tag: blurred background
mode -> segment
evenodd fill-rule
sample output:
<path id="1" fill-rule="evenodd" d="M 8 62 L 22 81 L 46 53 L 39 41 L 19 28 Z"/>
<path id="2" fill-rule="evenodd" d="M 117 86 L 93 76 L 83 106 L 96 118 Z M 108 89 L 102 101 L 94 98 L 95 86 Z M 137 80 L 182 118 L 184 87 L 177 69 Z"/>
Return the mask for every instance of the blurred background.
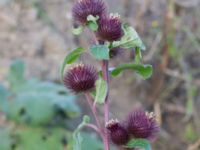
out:
<path id="1" fill-rule="evenodd" d="M 90 113 L 86 106 L 84 98 L 80 96 L 76 97 L 65 90 L 60 80 L 60 66 L 66 54 L 80 45 L 87 47 L 94 42 L 87 31 L 79 37 L 75 37 L 71 32 L 73 24 L 71 14 L 71 10 L 74 0 L 0 0 L 0 150 L 57 150 L 70 149 L 70 142 L 71 132 L 81 121 L 81 115 Z M 125 22 L 129 23 L 135 27 L 148 49 L 143 54 L 143 62 L 152 64 L 154 68 L 153 76 L 149 80 L 144 80 L 131 72 L 126 72 L 121 76 L 111 80 L 111 89 L 110 96 L 112 117 L 122 119 L 135 107 L 141 106 L 150 111 L 155 111 L 159 122 L 162 127 L 158 139 L 153 145 L 153 149 L 158 150 L 200 150 L 200 35 L 200 0 L 107 0 L 111 12 L 118 12 Z M 121 62 L 129 62 L 134 59 L 134 53 L 128 51 L 121 54 L 121 56 L 112 60 L 110 65 L 115 66 Z M 94 148 L 91 145 L 91 150 L 97 150 L 101 149 L 101 145 L 94 135 L 83 133 L 87 139 L 91 138 Z M 83 55 L 80 59 L 88 63 L 93 61 L 89 56 Z M 98 110 L 102 115 L 102 109 Z"/>

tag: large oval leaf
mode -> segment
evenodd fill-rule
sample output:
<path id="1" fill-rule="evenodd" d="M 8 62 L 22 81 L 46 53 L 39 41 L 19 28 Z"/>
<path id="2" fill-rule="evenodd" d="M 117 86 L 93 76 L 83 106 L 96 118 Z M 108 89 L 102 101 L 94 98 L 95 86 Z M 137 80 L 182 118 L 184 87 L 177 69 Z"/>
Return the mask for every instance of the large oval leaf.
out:
<path id="1" fill-rule="evenodd" d="M 129 69 L 135 71 L 145 79 L 149 79 L 147 78 L 151 77 L 153 70 L 152 65 L 135 64 L 134 64 L 124 64 L 120 65 L 114 69 L 111 73 L 113 77 L 117 76 L 123 71 Z"/>

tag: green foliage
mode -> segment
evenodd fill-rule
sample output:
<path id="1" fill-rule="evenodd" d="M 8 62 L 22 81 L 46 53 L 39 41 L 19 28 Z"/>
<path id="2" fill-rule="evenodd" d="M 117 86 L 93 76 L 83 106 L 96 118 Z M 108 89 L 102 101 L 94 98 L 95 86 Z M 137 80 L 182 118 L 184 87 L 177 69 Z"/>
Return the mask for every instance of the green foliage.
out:
<path id="1" fill-rule="evenodd" d="M 81 135 L 83 140 L 82 143 L 82 149 L 80 150 L 88 150 L 88 146 L 91 150 L 103 150 L 103 143 L 98 139 L 96 135 L 83 132 L 81 132 L 80 135 Z"/>
<path id="2" fill-rule="evenodd" d="M 41 129 L 34 128 L 30 129 L 25 129 L 17 131 L 16 136 L 20 137 L 19 141 L 23 141 L 18 143 L 17 144 L 17 150 L 25 149 L 30 150 L 63 150 L 64 145 L 62 144 L 63 140 L 66 140 L 66 131 L 62 129 L 51 129 L 47 130 Z M 31 139 L 30 137 L 31 134 Z"/>
<path id="3" fill-rule="evenodd" d="M 151 146 L 148 140 L 144 139 L 133 139 L 129 141 L 124 147 L 129 148 L 141 148 L 145 150 L 151 150 Z"/>
<path id="4" fill-rule="evenodd" d="M 121 47 L 127 49 L 140 48 L 138 49 L 144 50 L 146 49 L 142 41 L 137 33 L 134 28 L 130 26 L 127 24 L 123 24 L 122 29 L 123 27 L 124 35 L 121 39 L 120 41 L 117 41 L 113 43 L 113 47 Z"/>
<path id="5" fill-rule="evenodd" d="M 77 147 L 73 146 L 74 143 L 72 142 L 74 142 L 73 139 L 70 141 L 69 140 L 68 148 L 67 146 L 68 150 L 88 150 L 88 148 L 92 150 L 103 150 L 103 143 L 99 140 L 95 134 L 91 134 L 90 132 L 90 134 L 85 132 L 79 132 L 79 137 L 80 139 L 78 140 L 81 140 L 81 147 L 80 145 L 78 146 L 77 144 Z M 113 149 L 112 147 L 111 149 Z"/>
<path id="6" fill-rule="evenodd" d="M 8 110 L 6 113 L 7 117 L 12 120 L 19 123 L 24 123 L 34 125 L 42 125 L 47 124 L 51 121 L 54 116 L 53 107 L 52 103 L 49 103 L 49 95 L 38 93 L 39 94 L 33 93 L 21 93 L 23 94 L 18 94 L 14 99 L 9 101 Z"/>
<path id="7" fill-rule="evenodd" d="M 2 85 L 0 83 L 0 111 L 4 111 L 3 110 L 6 104 L 6 100 L 9 95 L 9 93 L 7 89 Z"/>
<path id="8" fill-rule="evenodd" d="M 84 28 L 83 26 L 78 26 L 80 27 L 74 28 L 72 29 L 72 33 L 75 35 L 79 35 L 83 32 Z"/>
<path id="9" fill-rule="evenodd" d="M 133 64 L 129 63 L 131 64 L 122 64 L 118 66 L 114 69 L 112 70 L 111 75 L 115 77 L 116 76 L 117 76 L 123 71 L 129 69 L 135 71 L 145 79 L 149 79 L 147 78 L 151 77 L 153 70 L 152 66 L 150 65 L 137 64 Z"/>
<path id="10" fill-rule="evenodd" d="M 53 93 L 45 93 L 39 92 L 39 93 L 32 91 L 34 92 L 23 93 L 17 94 L 17 96 L 10 99 L 8 104 L 7 107 L 7 111 L 4 113 L 7 115 L 8 119 L 10 119 L 19 123 L 23 123 L 33 125 L 45 125 L 51 123 L 55 117 L 57 117 L 60 115 L 59 112 L 63 112 L 64 113 L 66 117 L 70 117 L 72 118 L 78 115 L 80 111 L 78 107 L 75 103 L 75 100 L 73 96 L 64 96 Z"/>
<path id="11" fill-rule="evenodd" d="M 24 76 L 25 66 L 22 60 L 17 60 L 15 61 L 11 64 L 10 71 L 8 76 L 8 80 L 11 86 L 11 90 L 14 92 L 16 92 L 18 88 L 19 88 L 24 85 L 25 80 Z"/>
<path id="12" fill-rule="evenodd" d="M 63 62 L 61 69 L 61 75 L 63 80 L 64 73 L 64 70 L 66 66 L 67 65 L 71 64 L 77 60 L 81 55 L 83 52 L 84 54 L 84 49 L 80 47 L 74 50 L 66 56 Z"/>
<path id="13" fill-rule="evenodd" d="M 66 130 L 59 128 L 28 128 L 24 127 L 22 128 L 10 129 L 0 128 L 0 149 L 3 150 L 11 150 L 13 146 L 14 148 L 15 146 L 15 150 L 59 150 L 63 150 L 65 142 L 63 141 L 67 141 L 67 137 L 68 139 L 70 135 Z"/>
<path id="14" fill-rule="evenodd" d="M 12 84 L 15 88 L 16 93 L 15 94 L 15 95 L 9 97 L 9 102 L 7 99 L 4 101 L 7 101 L 4 110 L 5 113 L 8 118 L 19 123 L 23 123 L 33 125 L 42 125 L 51 123 L 54 118 L 59 116 L 59 112 L 60 112 L 64 113 L 66 117 L 71 118 L 76 117 L 80 112 L 79 108 L 76 104 L 75 101 L 75 97 L 66 92 L 64 91 L 66 91 L 63 86 L 50 82 L 42 82 L 38 80 L 34 79 L 28 81 L 24 81 L 23 87 L 22 85 L 18 87 Z"/>
<path id="15" fill-rule="evenodd" d="M 109 60 L 109 48 L 105 45 L 93 45 L 90 49 L 90 51 L 93 57 L 99 60 Z"/>
<path id="16" fill-rule="evenodd" d="M 136 48 L 135 51 L 135 63 L 140 64 L 141 62 L 142 57 L 141 50 L 138 48 Z"/>
<path id="17" fill-rule="evenodd" d="M 187 126 L 185 128 L 184 137 L 185 137 L 187 141 L 191 142 L 195 142 L 199 137 L 198 133 L 196 132 L 192 124 L 191 123 L 187 124 Z"/>
<path id="18" fill-rule="evenodd" d="M 101 78 L 97 80 L 96 83 L 96 92 L 95 99 L 95 103 L 102 104 L 104 103 L 105 99 L 107 94 L 108 88 L 106 81 Z"/>
<path id="19" fill-rule="evenodd" d="M 87 18 L 87 24 L 88 28 L 92 30 L 93 31 L 97 31 L 98 27 L 97 19 L 98 20 L 99 19 L 98 15 L 97 17 L 92 16 L 94 15 L 89 15 Z"/>
<path id="20" fill-rule="evenodd" d="M 11 132 L 9 128 L 0 128 L 0 150 L 11 150 L 12 149 L 12 145 L 14 141 L 13 140 L 11 136 Z"/>
<path id="21" fill-rule="evenodd" d="M 0 85 L 0 111 L 4 113 L 7 118 L 15 124 L 15 128 L 12 129 L 6 128 L 2 130 L 0 127 L 0 150 L 11 150 L 13 147 L 17 150 L 25 150 L 23 149 L 32 150 L 64 150 L 63 140 L 68 141 L 65 139 L 70 137 L 69 133 L 66 129 L 62 128 L 62 123 L 68 124 L 69 119 L 76 117 L 81 112 L 75 101 L 75 96 L 69 94 L 63 86 L 52 82 L 42 81 L 35 79 L 25 80 L 24 75 L 24 65 L 22 61 L 16 60 L 18 61 L 13 62 L 11 66 L 10 73 L 8 77 L 11 91 L 8 91 L 4 86 Z M 24 124 L 25 126 L 20 125 L 18 124 Z M 56 126 L 54 123 L 56 120 Z M 51 126 L 51 128 L 46 128 Z"/>
<path id="22" fill-rule="evenodd" d="M 82 137 L 80 132 L 81 130 L 85 125 L 85 124 L 89 123 L 90 119 L 88 116 L 84 116 L 83 119 L 83 121 L 82 122 L 74 132 L 73 135 L 73 140 L 72 141 L 73 145 L 72 143 L 73 150 L 82 150 L 82 147 L 83 137 Z"/>

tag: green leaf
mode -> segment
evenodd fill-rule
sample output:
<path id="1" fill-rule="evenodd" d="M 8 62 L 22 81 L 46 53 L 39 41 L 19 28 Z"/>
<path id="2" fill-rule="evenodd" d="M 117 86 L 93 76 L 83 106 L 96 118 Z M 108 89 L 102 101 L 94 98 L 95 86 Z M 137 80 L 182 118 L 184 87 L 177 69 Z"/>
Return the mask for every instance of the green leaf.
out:
<path id="1" fill-rule="evenodd" d="M 66 65 L 71 64 L 77 60 L 80 56 L 83 52 L 84 54 L 84 49 L 80 47 L 76 49 L 67 55 L 65 58 L 61 68 L 61 75 L 63 80 L 64 70 Z"/>
<path id="2" fill-rule="evenodd" d="M 87 26 L 93 31 L 97 31 L 98 27 L 98 25 L 97 20 L 99 19 L 98 15 L 97 17 L 92 16 L 94 15 L 89 15 L 87 18 Z"/>
<path id="3" fill-rule="evenodd" d="M 78 26 L 80 27 L 74 28 L 72 29 L 72 33 L 75 35 L 80 35 L 83 31 L 84 27 L 82 26 Z"/>
<path id="4" fill-rule="evenodd" d="M 92 56 L 99 60 L 109 60 L 109 48 L 105 45 L 95 45 L 90 48 L 90 53 L 91 51 Z"/>
<path id="5" fill-rule="evenodd" d="M 82 150 L 82 145 L 83 139 L 79 131 L 78 133 L 77 131 L 76 135 L 74 132 L 73 137 L 73 150 Z"/>
<path id="6" fill-rule="evenodd" d="M 39 125 L 43 125 L 50 124 L 54 118 L 55 117 L 59 117 L 60 114 L 57 112 L 63 112 L 68 118 L 72 118 L 77 116 L 80 114 L 80 110 L 76 103 L 75 102 L 75 98 L 74 96 L 66 95 L 60 95 L 55 93 L 43 92 L 37 92 L 31 91 L 33 92 L 26 92 L 18 94 L 18 95 L 9 101 L 7 110 L 5 112 L 8 118 L 14 121 L 19 123 L 23 123 L 35 126 Z"/>
<path id="7" fill-rule="evenodd" d="M 149 79 L 147 78 L 151 77 L 153 70 L 152 66 L 151 65 L 135 64 L 123 64 L 121 65 L 120 65 L 114 69 L 111 73 L 113 77 L 117 76 L 123 71 L 129 69 L 135 71 L 145 79 Z"/>
<path id="8" fill-rule="evenodd" d="M 90 117 L 86 115 L 83 117 L 83 122 L 85 123 L 89 123 L 90 121 Z"/>
<path id="9" fill-rule="evenodd" d="M 138 34 L 133 27 L 132 27 L 127 24 L 123 24 L 122 29 L 123 27 L 124 35 L 123 37 L 122 37 L 120 41 L 117 41 L 113 43 L 113 47 L 121 47 L 127 49 L 137 48 L 137 47 L 141 49 L 141 50 L 145 50 L 146 49 L 143 43 Z"/>
<path id="10" fill-rule="evenodd" d="M 27 128 L 23 127 L 25 128 L 19 128 L 15 131 L 14 136 L 15 136 L 17 141 L 15 149 L 18 150 L 62 150 L 64 149 L 63 140 L 68 140 L 66 139 L 67 134 L 69 134 L 66 130 L 59 128 L 49 128 L 49 130 L 46 126 L 46 128 Z"/>
<path id="11" fill-rule="evenodd" d="M 105 102 L 106 94 L 107 96 L 108 87 L 106 81 L 101 78 L 100 79 L 96 81 L 96 90 L 95 103 L 102 104 Z"/>
<path id="12" fill-rule="evenodd" d="M 80 132 L 81 130 L 85 125 L 86 124 L 90 122 L 90 117 L 85 115 L 83 118 L 83 120 L 81 124 L 79 124 L 79 125 L 75 131 L 74 130 L 73 137 L 73 142 L 72 140 L 73 146 L 72 145 L 73 149 L 74 150 L 84 150 L 82 148 L 82 144 L 83 140 L 82 136 Z"/>
<path id="13" fill-rule="evenodd" d="M 24 123 L 34 125 L 44 125 L 50 122 L 53 118 L 55 113 L 54 111 L 54 107 L 53 103 L 50 103 L 49 100 L 51 95 L 44 94 L 38 93 L 22 93 L 24 94 L 20 94 L 14 99 L 9 101 L 8 109 L 6 113 L 7 117 L 10 119 L 15 121 L 19 123 Z"/>
<path id="14" fill-rule="evenodd" d="M 0 150 L 12 150 L 12 146 L 14 142 L 11 135 L 11 130 L 8 128 L 0 128 L 0 140 L 1 138 L 0 143 Z"/>
<path id="15" fill-rule="evenodd" d="M 137 47 L 135 50 L 135 63 L 140 64 L 141 62 L 142 57 L 141 50 Z"/>
<path id="16" fill-rule="evenodd" d="M 37 79 L 29 79 L 31 80 L 27 80 L 25 84 L 18 90 L 18 93 L 27 92 L 25 93 L 29 92 L 33 92 L 46 93 L 48 94 L 49 93 L 60 93 L 67 94 L 66 88 L 62 85 L 58 84 L 48 81 L 41 81 Z"/>
<path id="17" fill-rule="evenodd" d="M 14 93 L 15 92 L 22 86 L 23 86 L 23 85 L 25 81 L 24 75 L 25 67 L 24 62 L 21 60 L 16 60 L 11 64 L 9 73 L 8 78 L 9 84 L 10 82 L 11 89 Z"/>
<path id="18" fill-rule="evenodd" d="M 3 111 L 5 108 L 7 101 L 7 97 L 9 96 L 9 92 L 8 91 L 4 86 L 0 84 L 0 111 Z"/>
<path id="19" fill-rule="evenodd" d="M 124 147 L 129 148 L 143 148 L 145 150 L 151 150 L 151 146 L 148 140 L 144 139 L 133 139 L 129 141 Z"/>
<path id="20" fill-rule="evenodd" d="M 89 149 L 92 150 L 103 150 L 103 143 L 99 140 L 95 134 L 88 133 L 82 132 L 81 131 L 82 140 L 83 138 L 82 145 L 82 150 L 88 150 L 88 145 L 89 147 Z"/>

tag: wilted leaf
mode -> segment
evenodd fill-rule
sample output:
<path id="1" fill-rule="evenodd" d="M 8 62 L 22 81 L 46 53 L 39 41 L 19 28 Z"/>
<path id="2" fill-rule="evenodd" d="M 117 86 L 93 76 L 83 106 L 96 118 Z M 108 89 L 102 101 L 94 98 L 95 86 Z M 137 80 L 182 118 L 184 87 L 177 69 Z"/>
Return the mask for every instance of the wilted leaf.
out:
<path id="1" fill-rule="evenodd" d="M 113 47 L 121 47 L 126 49 L 141 48 L 139 49 L 144 50 L 146 49 L 143 43 L 138 34 L 133 27 L 132 27 L 127 24 L 123 24 L 123 27 L 124 35 L 121 39 L 120 41 L 117 41 L 113 43 Z"/>
<path id="2" fill-rule="evenodd" d="M 135 64 L 123 64 L 121 65 L 120 65 L 117 67 L 111 72 L 112 76 L 114 76 L 114 77 L 119 75 L 122 71 L 129 69 L 135 71 L 145 79 L 149 79 L 147 78 L 151 77 L 153 70 L 152 66 L 151 65 Z"/>

